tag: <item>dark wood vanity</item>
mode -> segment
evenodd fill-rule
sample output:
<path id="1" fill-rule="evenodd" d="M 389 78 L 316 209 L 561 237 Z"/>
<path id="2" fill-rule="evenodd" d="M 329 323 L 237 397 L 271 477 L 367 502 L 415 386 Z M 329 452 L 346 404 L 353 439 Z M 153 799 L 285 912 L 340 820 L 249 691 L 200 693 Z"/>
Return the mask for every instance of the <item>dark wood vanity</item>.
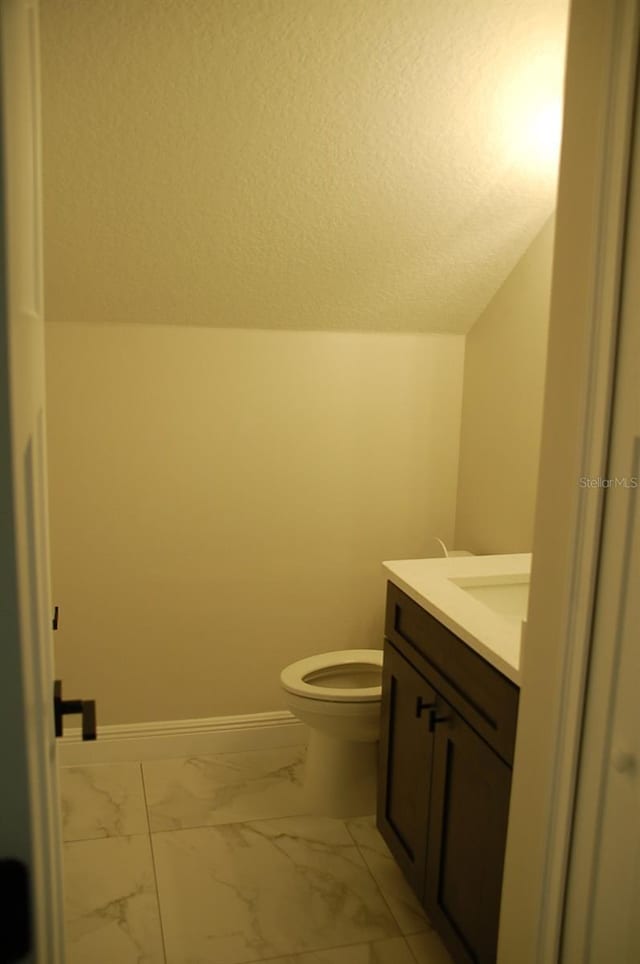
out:
<path id="1" fill-rule="evenodd" d="M 519 693 L 519 688 L 390 581 L 387 589 L 377 821 L 383 837 L 455 961 L 465 964 L 492 964 L 496 959 L 498 926 Z"/>

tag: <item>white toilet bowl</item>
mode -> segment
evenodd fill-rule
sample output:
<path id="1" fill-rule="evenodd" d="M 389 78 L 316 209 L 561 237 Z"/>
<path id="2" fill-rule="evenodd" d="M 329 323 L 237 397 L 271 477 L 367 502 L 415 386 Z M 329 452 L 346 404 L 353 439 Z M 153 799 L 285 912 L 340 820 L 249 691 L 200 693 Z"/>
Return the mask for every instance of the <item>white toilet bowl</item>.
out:
<path id="1" fill-rule="evenodd" d="M 304 788 L 308 812 L 341 817 L 371 814 L 375 812 L 377 757 L 380 720 L 381 687 L 383 650 L 360 649 L 328 652 L 297 661 L 283 669 L 280 677 L 288 707 L 310 730 L 305 769 Z"/>

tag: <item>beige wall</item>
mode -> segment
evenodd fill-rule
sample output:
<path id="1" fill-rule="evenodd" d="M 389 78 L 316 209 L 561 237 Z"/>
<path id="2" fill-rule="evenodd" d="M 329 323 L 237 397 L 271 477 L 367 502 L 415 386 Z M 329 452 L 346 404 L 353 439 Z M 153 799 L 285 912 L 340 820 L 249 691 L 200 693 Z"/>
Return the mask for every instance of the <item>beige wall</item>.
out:
<path id="1" fill-rule="evenodd" d="M 58 664 L 67 692 L 96 693 L 103 723 L 255 712 L 282 706 L 276 678 L 283 663 L 315 651 L 380 644 L 383 606 L 381 559 L 430 554 L 433 535 L 454 542 L 464 338 L 423 332 L 467 330 L 535 234 L 553 206 L 554 164 L 532 161 L 518 126 L 560 88 L 565 5 L 546 0 L 535 11 L 478 0 L 461 16 L 447 0 L 426 6 L 422 0 L 209 3 L 205 0 L 42 1 L 44 205 L 53 581 L 63 617 L 56 639 Z M 513 345 L 523 336 L 518 314 L 499 336 Z M 477 352 L 476 381 L 485 380 L 487 359 Z M 531 71 L 520 70 L 532 48 L 539 52 Z"/>
<path id="2" fill-rule="evenodd" d="M 554 219 L 550 219 L 468 334 L 466 344 L 456 527 L 456 544 L 480 554 L 531 551 L 541 429 L 554 231 Z"/>
<path id="3" fill-rule="evenodd" d="M 56 636 L 57 669 L 69 694 L 95 695 L 103 724 L 250 713 L 281 708 L 278 672 L 289 661 L 324 650 L 381 645 L 384 586 L 380 565 L 382 559 L 429 555 L 431 535 L 451 540 L 454 522 L 464 343 L 463 336 L 354 334 L 217 330 L 187 327 L 50 324 L 47 333 L 47 360 L 53 596 L 61 608 L 61 627 Z"/>

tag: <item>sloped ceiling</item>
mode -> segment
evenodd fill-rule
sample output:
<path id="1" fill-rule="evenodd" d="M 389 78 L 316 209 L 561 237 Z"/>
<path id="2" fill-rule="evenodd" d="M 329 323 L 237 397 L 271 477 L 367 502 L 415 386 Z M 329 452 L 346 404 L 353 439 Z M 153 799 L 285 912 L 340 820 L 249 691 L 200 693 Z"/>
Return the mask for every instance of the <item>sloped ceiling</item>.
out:
<path id="1" fill-rule="evenodd" d="M 49 321 L 184 324 L 223 327 L 462 332 L 468 330 L 533 239 L 554 207 L 557 155 L 552 129 L 562 90 L 567 2 L 553 0 L 50 0 L 41 0 L 46 308 Z"/>

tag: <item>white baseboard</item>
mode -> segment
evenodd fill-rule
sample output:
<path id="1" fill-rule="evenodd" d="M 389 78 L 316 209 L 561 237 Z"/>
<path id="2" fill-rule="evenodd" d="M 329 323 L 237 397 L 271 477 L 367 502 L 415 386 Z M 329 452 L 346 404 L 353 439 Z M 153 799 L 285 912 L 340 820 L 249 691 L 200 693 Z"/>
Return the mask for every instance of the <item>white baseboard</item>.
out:
<path id="1" fill-rule="evenodd" d="M 98 726 L 98 740 L 82 742 L 80 729 L 69 728 L 65 736 L 57 741 L 58 763 L 62 766 L 121 762 L 191 756 L 302 744 L 306 742 L 308 728 L 287 710 L 254 714 L 196 719 Z"/>

